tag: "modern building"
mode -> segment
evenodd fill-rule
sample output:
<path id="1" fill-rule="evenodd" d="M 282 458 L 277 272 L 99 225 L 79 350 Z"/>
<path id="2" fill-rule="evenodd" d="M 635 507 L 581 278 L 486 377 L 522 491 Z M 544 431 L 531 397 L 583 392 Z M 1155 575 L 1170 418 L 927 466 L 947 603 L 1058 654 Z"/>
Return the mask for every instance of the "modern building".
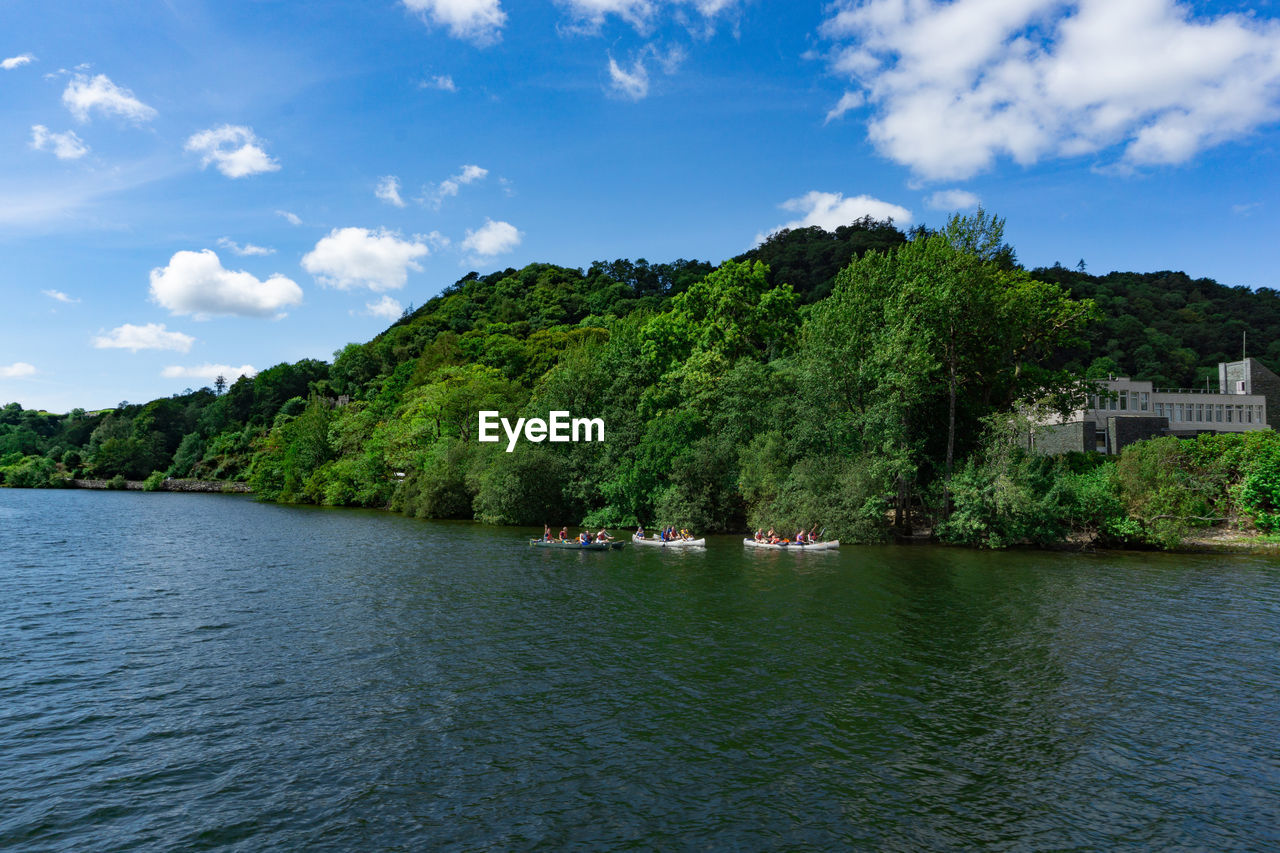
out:
<path id="1" fill-rule="evenodd" d="M 1070 450 L 1092 450 L 1114 454 L 1133 442 L 1161 435 L 1188 437 L 1206 433 L 1243 432 L 1272 428 L 1268 419 L 1280 416 L 1280 377 L 1251 357 L 1242 361 L 1219 364 L 1218 388 L 1202 389 L 1179 388 L 1175 389 L 1155 388 L 1151 382 L 1119 377 L 1099 381 L 1101 391 L 1090 398 L 1087 408 L 1058 423 L 1036 429 L 1032 438 L 1034 448 L 1045 453 L 1058 453 Z"/>

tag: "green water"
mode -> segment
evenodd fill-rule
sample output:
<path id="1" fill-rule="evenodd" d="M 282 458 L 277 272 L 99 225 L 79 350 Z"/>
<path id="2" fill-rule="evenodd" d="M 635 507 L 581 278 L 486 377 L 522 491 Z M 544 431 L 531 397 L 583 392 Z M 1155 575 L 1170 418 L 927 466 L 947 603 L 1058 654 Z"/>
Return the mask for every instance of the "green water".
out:
<path id="1" fill-rule="evenodd" d="M 584 553 L 530 549 L 526 530 L 416 521 L 383 513 L 279 507 L 221 495 L 0 491 L 0 848 L 32 850 L 829 849 L 1261 849 L 1280 845 L 1280 574 L 1273 559 L 1138 555 L 994 554 L 934 548 L 844 548 L 835 554 L 745 551 L 736 537 L 711 538 L 703 553 L 640 549 Z"/>

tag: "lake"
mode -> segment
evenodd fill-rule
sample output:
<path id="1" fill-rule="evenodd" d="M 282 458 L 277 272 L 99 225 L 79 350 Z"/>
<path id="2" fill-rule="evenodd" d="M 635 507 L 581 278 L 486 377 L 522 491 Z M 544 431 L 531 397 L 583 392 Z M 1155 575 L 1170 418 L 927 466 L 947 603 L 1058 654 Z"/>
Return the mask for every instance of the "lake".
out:
<path id="1" fill-rule="evenodd" d="M 833 553 L 745 552 L 738 537 L 710 537 L 705 552 L 569 552 L 528 548 L 529 530 L 419 521 L 386 513 L 273 506 L 230 495 L 0 490 L 0 849 L 53 851 L 168 850 L 851 849 L 1257 849 L 1280 846 L 1280 572 L 1275 558 L 1134 554 L 987 553 L 928 547 L 847 547 Z"/>

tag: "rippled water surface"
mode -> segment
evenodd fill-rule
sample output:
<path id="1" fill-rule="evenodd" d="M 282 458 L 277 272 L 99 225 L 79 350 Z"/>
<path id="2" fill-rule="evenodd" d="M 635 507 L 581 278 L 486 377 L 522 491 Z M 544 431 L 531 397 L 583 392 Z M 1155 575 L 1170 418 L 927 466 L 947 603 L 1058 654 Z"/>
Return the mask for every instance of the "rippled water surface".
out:
<path id="1" fill-rule="evenodd" d="M 1275 559 L 1134 555 L 985 554 L 945 549 L 846 548 L 835 554 L 745 553 L 735 538 L 711 539 L 705 553 L 540 551 L 528 548 L 520 530 L 415 521 L 384 513 L 275 507 L 228 495 L 0 491 L 0 848 L 30 850 L 372 850 L 580 848 L 793 850 L 874 849 L 1273 849 L 1280 844 L 1280 574 Z"/>

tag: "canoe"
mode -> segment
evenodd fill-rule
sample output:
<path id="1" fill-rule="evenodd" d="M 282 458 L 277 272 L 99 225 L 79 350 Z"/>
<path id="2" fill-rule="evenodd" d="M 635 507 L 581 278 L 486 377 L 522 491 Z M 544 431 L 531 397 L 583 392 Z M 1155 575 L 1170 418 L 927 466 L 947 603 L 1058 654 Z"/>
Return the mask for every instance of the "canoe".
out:
<path id="1" fill-rule="evenodd" d="M 645 538 L 632 534 L 632 542 L 637 545 L 641 545 L 676 548 L 699 547 L 705 547 L 705 538 L 689 540 L 677 539 L 676 540 L 664 541 L 658 538 Z"/>
<path id="2" fill-rule="evenodd" d="M 742 541 L 746 547 L 765 549 L 801 551 L 822 551 L 839 549 L 839 540 L 832 540 L 809 544 L 785 543 L 776 544 L 757 542 L 751 538 L 746 538 Z"/>
<path id="3" fill-rule="evenodd" d="M 621 541 L 595 542 L 583 544 L 575 540 L 555 540 L 531 539 L 528 543 L 534 547 L 550 548 L 572 550 L 591 550 L 602 551 L 623 548 L 625 543 Z"/>

